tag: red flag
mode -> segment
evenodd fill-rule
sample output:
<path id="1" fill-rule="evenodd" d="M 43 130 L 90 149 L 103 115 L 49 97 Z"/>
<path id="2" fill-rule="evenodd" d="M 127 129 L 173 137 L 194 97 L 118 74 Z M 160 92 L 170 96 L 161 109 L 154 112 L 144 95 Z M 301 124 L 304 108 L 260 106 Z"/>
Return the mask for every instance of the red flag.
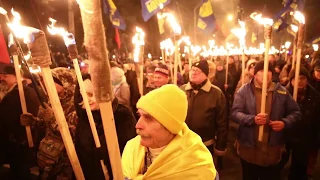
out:
<path id="1" fill-rule="evenodd" d="M 121 43 L 120 36 L 118 28 L 115 28 L 115 41 L 117 45 L 118 49 L 122 48 L 121 47 Z"/>
<path id="2" fill-rule="evenodd" d="M 4 35 L 0 24 L 0 61 L 1 63 L 10 64 L 10 60 L 7 47 L 4 37 Z"/>

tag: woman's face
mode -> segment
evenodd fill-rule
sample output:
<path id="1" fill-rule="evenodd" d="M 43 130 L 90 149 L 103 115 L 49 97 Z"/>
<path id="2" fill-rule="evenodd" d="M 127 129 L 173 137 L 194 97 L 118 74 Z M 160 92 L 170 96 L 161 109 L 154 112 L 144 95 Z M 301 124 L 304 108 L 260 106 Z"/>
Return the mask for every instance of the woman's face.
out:
<path id="1" fill-rule="evenodd" d="M 99 110 L 99 105 L 95 98 L 92 84 L 91 80 L 87 79 L 84 81 L 84 85 L 88 100 L 90 108 L 92 111 L 97 110 Z M 83 102 L 82 104 L 82 108 L 85 109 L 85 106 Z"/>

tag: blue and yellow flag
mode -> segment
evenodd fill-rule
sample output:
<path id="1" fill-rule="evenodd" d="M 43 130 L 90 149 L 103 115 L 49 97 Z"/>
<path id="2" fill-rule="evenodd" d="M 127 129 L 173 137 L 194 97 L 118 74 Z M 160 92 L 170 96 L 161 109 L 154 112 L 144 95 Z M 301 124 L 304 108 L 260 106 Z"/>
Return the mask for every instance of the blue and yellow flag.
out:
<path id="1" fill-rule="evenodd" d="M 203 2 L 200 8 L 199 12 L 199 16 L 197 24 L 197 27 L 204 31 L 208 32 L 212 32 L 215 30 L 216 24 L 216 20 L 214 15 L 213 12 L 212 6 L 210 0 L 203 0 Z"/>
<path id="2" fill-rule="evenodd" d="M 283 9 L 282 9 L 275 15 L 274 20 L 274 26 L 273 24 L 274 29 L 278 32 L 283 31 L 281 30 L 286 29 L 291 22 L 289 22 L 289 18 L 288 18 L 291 11 L 293 11 L 297 10 L 302 11 L 304 7 L 304 0 L 285 0 L 285 4 Z"/>
<path id="3" fill-rule="evenodd" d="M 119 11 L 112 0 L 104 0 L 104 13 L 108 15 L 113 26 L 122 30 L 124 30 L 126 29 L 126 25 L 123 18 L 121 16 Z"/>
<path id="4" fill-rule="evenodd" d="M 142 14 L 144 21 L 147 21 L 154 15 L 158 12 L 159 12 L 161 6 L 165 7 L 167 5 L 172 1 L 170 0 L 141 0 Z"/>

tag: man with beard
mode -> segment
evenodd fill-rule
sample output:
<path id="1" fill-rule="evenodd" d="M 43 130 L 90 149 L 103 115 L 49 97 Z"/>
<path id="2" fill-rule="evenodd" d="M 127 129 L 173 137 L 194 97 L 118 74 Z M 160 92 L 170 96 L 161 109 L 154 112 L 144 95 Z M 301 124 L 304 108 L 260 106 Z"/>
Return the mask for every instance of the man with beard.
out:
<path id="1" fill-rule="evenodd" d="M 14 67 L 10 66 L 6 66 L 4 69 L 4 75 L 3 79 L 9 89 L 7 93 L 3 98 L 0 104 L 0 115 L 1 119 L 0 124 L 0 143 L 1 147 L 0 152 L 4 157 L 6 162 L 10 163 L 10 169 L 12 173 L 13 179 L 18 180 L 24 179 L 27 180 L 31 179 L 28 158 L 29 152 L 28 154 L 29 149 L 26 134 L 25 127 L 20 125 L 20 116 L 22 113 L 22 111 L 17 82 L 17 80 Z M 22 86 L 25 94 L 25 99 L 27 107 L 27 111 L 35 116 L 38 112 L 39 108 L 39 102 L 36 93 L 31 87 Z M 4 163 L 2 158 L 0 164 L 2 165 Z"/>

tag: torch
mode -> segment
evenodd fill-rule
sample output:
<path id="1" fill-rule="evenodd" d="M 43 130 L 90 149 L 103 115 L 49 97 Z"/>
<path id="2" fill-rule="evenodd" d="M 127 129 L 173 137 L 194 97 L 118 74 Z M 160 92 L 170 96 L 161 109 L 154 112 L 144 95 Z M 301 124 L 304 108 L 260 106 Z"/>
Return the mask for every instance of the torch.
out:
<path id="1" fill-rule="evenodd" d="M 140 73 L 139 76 L 141 77 L 137 78 L 141 80 L 138 80 L 139 84 L 139 88 L 141 96 L 143 95 L 143 62 L 144 46 L 145 42 L 144 41 L 145 34 L 141 28 L 137 27 L 136 28 L 136 33 L 132 39 L 132 42 L 135 46 L 134 53 L 134 61 L 136 62 L 140 62 L 139 69 Z"/>
<path id="2" fill-rule="evenodd" d="M 27 113 L 27 108 L 26 103 L 25 96 L 23 88 L 22 79 L 20 70 L 19 65 L 18 51 L 17 47 L 14 42 L 12 33 L 11 35 L 10 33 L 8 43 L 10 50 L 11 54 L 13 57 L 15 71 L 17 80 L 18 90 L 19 94 L 22 113 L 25 114 Z M 34 146 L 33 142 L 31 129 L 30 126 L 26 126 L 26 133 L 29 147 L 33 147 Z M 14 12 L 13 9 L 12 12 Z"/>
<path id="3" fill-rule="evenodd" d="M 69 53 L 71 59 L 72 59 L 76 74 L 81 93 L 83 98 L 83 102 L 85 107 L 93 137 L 95 144 L 97 149 L 101 148 L 101 145 L 99 137 L 96 128 L 93 116 L 90 107 L 89 102 L 82 77 L 79 65 L 78 58 L 77 60 L 78 52 L 76 46 L 76 42 L 73 34 L 69 33 L 65 30 L 63 28 L 59 28 L 55 27 L 56 20 L 49 18 L 50 22 L 51 20 L 51 24 L 50 26 L 49 24 L 47 28 L 50 34 L 55 35 L 57 34 L 63 37 L 64 41 Z M 103 172 L 108 172 L 107 171 L 106 167 L 105 169 L 104 161 L 100 160 Z"/>
<path id="4" fill-rule="evenodd" d="M 229 49 L 231 48 L 231 44 L 229 43 L 227 43 L 226 46 L 227 59 L 226 60 L 226 68 L 225 81 L 225 85 L 229 84 L 228 83 L 228 75 L 229 67 L 228 69 L 229 59 Z"/>
<path id="5" fill-rule="evenodd" d="M 303 14 L 301 12 L 297 11 L 294 14 L 294 18 L 299 21 L 299 28 L 297 38 L 297 54 L 296 65 L 295 76 L 294 87 L 293 98 L 297 101 L 299 77 L 300 72 L 301 58 L 303 42 L 304 38 L 305 26 L 305 18 Z"/>
<path id="6" fill-rule="evenodd" d="M 293 50 L 292 61 L 292 65 L 291 70 L 293 70 L 295 66 L 296 62 L 297 48 L 297 44 L 298 36 L 297 38 L 298 28 L 299 30 L 298 26 L 294 25 L 291 25 L 291 28 L 294 33 L 295 33 L 293 45 Z"/>
<path id="7" fill-rule="evenodd" d="M 265 105 L 266 105 L 267 88 L 268 72 L 269 61 L 268 60 L 269 52 L 271 44 L 272 29 L 273 21 L 272 19 L 264 18 L 262 18 L 262 14 L 252 13 L 250 16 L 251 18 L 264 25 L 265 47 L 264 67 L 263 74 L 262 94 L 261 101 L 261 112 L 259 113 L 265 113 L 266 109 Z M 263 125 L 259 127 L 259 131 L 258 140 L 261 141 L 263 140 L 264 125 Z"/>
<path id="8" fill-rule="evenodd" d="M 177 82 L 178 66 L 180 56 L 178 44 L 178 37 L 181 33 L 181 28 L 179 24 L 177 22 L 175 18 L 172 14 L 167 13 L 167 16 L 169 23 L 173 30 L 174 35 L 175 47 L 174 65 L 174 74 L 173 81 L 176 86 L 177 84 Z"/>
<path id="9" fill-rule="evenodd" d="M 112 168 L 114 179 L 119 180 L 123 180 L 124 178 L 122 170 L 121 159 L 121 155 L 119 150 L 118 139 L 114 122 L 113 111 L 111 103 L 113 99 L 113 92 L 111 84 L 110 66 L 108 60 L 107 47 L 106 43 L 105 32 L 102 19 L 101 4 L 100 0 L 77 0 L 80 8 L 84 31 L 84 43 L 86 47 L 90 61 L 90 72 L 92 79 L 94 94 L 99 105 L 103 124 L 103 127 L 106 139 L 108 151 Z"/>
<path id="10" fill-rule="evenodd" d="M 317 52 L 319 49 L 319 45 L 317 44 L 313 44 L 312 46 L 314 51 L 311 63 L 311 65 L 313 65 L 316 57 Z"/>
<path id="11" fill-rule="evenodd" d="M 231 30 L 232 33 L 239 38 L 239 43 L 242 50 L 242 85 L 244 84 L 245 74 L 244 75 L 245 67 L 245 38 L 246 34 L 245 23 L 243 21 L 239 21 L 240 28 L 236 28 Z"/>
<path id="12" fill-rule="evenodd" d="M 14 18 L 18 18 L 18 20 L 8 25 L 14 33 L 16 37 L 20 38 L 24 38 L 24 42 L 28 45 L 32 55 L 34 63 L 41 67 L 41 70 L 49 97 L 57 123 L 59 127 L 61 136 L 63 140 L 66 150 L 75 174 L 76 178 L 83 180 L 84 176 L 80 165 L 70 133 L 63 111 L 54 83 L 50 68 L 51 62 L 50 54 L 45 35 L 43 31 L 30 27 L 20 25 L 19 20 L 20 14 L 13 11 Z"/>
<path id="13" fill-rule="evenodd" d="M 290 43 L 289 41 L 285 43 L 285 61 L 287 61 L 288 57 L 288 49 L 289 49 L 291 45 L 291 41 Z"/>

